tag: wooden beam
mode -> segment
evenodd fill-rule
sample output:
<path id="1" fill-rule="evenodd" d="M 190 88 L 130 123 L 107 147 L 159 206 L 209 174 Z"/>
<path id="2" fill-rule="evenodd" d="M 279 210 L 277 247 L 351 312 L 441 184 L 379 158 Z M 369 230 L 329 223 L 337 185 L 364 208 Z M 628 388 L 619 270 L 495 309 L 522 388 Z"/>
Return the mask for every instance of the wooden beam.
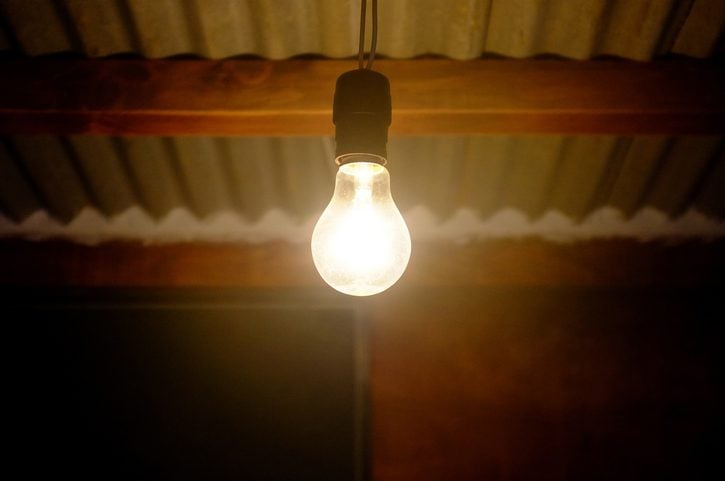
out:
<path id="1" fill-rule="evenodd" d="M 450 243 L 416 243 L 407 271 L 399 282 L 399 286 L 439 287 L 452 286 L 546 286 L 550 287 L 603 286 L 692 286 L 721 283 L 725 280 L 725 241 L 709 242 L 694 241 L 673 245 L 660 242 L 642 243 L 630 240 L 604 240 L 559 244 L 530 239 L 515 241 L 490 241 L 458 245 Z M 307 244 L 268 243 L 264 244 L 191 244 L 145 245 L 134 243 L 112 243 L 93 247 L 61 242 L 34 242 L 8 240 L 0 242 L 0 285 L 108 287 L 210 287 L 277 288 L 316 287 L 328 289 L 315 270 Z"/>
<path id="2" fill-rule="evenodd" d="M 2 61 L 0 71 L 0 134 L 36 134 L 259 135 L 270 136 L 301 135 L 332 135 L 331 107 L 335 81 L 339 74 L 355 67 L 354 61 L 320 60 L 88 60 L 26 59 Z M 469 134 L 723 134 L 725 122 L 725 69 L 722 64 L 706 61 L 678 60 L 643 63 L 624 61 L 481 60 L 465 61 L 423 59 L 415 60 L 381 60 L 375 67 L 390 78 L 393 102 L 392 135 Z"/>

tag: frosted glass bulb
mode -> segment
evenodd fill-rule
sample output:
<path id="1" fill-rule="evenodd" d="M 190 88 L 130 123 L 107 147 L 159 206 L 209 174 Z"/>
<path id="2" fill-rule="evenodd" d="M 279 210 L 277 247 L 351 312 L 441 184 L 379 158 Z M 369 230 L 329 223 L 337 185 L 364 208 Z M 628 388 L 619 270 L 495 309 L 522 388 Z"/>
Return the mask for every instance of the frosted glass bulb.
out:
<path id="1" fill-rule="evenodd" d="M 371 162 L 368 155 L 356 155 L 360 160 L 340 166 L 336 178 L 335 190 L 331 201 L 316 224 L 312 236 L 311 247 L 314 263 L 322 278 L 333 288 L 343 293 L 358 296 L 366 296 L 376 294 L 390 287 L 401 277 L 409 261 L 411 250 L 411 241 L 407 227 L 391 196 L 389 174 L 384 166 Z"/>

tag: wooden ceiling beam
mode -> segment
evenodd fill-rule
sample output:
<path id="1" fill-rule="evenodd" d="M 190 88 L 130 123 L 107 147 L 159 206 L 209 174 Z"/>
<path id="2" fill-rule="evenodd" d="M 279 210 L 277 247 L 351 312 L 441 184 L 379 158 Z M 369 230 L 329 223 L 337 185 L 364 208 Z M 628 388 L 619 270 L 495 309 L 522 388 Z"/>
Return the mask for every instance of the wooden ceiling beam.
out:
<path id="1" fill-rule="evenodd" d="M 632 240 L 597 240 L 564 244 L 556 244 L 534 239 L 472 242 L 464 245 L 449 243 L 416 243 L 407 271 L 398 284 L 419 287 L 527 286 L 532 287 L 585 287 L 620 286 L 624 287 L 721 285 L 725 279 L 725 241 L 689 241 L 674 245 L 662 242 L 644 243 Z M 11 286 L 143 287 L 327 288 L 315 270 L 307 244 L 270 243 L 262 244 L 183 244 L 145 245 L 138 243 L 111 243 L 98 246 L 87 246 L 60 241 L 30 242 L 19 240 L 0 241 L 0 285 Z"/>
<path id="2" fill-rule="evenodd" d="M 0 134 L 226 135 L 284 136 L 289 135 L 333 135 L 331 109 L 335 80 L 342 73 L 356 66 L 350 60 L 228 60 L 14 59 L 0 62 Z M 390 78 L 393 102 L 392 135 L 559 134 L 722 134 L 725 121 L 725 67 L 713 61 L 673 60 L 644 63 L 627 61 L 493 60 L 456 61 L 439 59 L 379 60 L 374 67 Z"/>

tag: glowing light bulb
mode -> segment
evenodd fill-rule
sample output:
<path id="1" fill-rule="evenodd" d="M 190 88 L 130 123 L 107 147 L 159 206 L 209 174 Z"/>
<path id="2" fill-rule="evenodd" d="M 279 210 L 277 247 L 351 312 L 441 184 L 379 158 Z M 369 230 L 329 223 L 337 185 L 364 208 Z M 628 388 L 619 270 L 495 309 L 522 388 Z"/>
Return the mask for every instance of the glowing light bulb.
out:
<path id="1" fill-rule="evenodd" d="M 312 236 L 311 247 L 314 264 L 322 277 L 331 287 L 343 293 L 358 296 L 368 296 L 384 291 L 395 283 L 406 269 L 411 253 L 411 241 L 407 227 L 391 196 L 389 175 L 387 169 L 378 163 L 382 159 L 372 154 L 349 154 L 344 164 L 339 167 L 333 198 L 317 222 Z"/>
<path id="2" fill-rule="evenodd" d="M 411 251 L 411 241 L 407 227 L 391 196 L 389 175 L 386 167 L 388 128 L 391 123 L 392 111 L 389 81 L 383 74 L 370 70 L 370 60 L 367 67 L 345 72 L 337 79 L 333 103 L 333 122 L 335 126 L 336 162 L 339 166 L 333 198 L 318 221 L 312 235 L 311 247 L 314 264 L 322 277 L 331 287 L 343 293 L 358 296 L 368 296 L 384 291 L 399 279 L 407 266 Z"/>

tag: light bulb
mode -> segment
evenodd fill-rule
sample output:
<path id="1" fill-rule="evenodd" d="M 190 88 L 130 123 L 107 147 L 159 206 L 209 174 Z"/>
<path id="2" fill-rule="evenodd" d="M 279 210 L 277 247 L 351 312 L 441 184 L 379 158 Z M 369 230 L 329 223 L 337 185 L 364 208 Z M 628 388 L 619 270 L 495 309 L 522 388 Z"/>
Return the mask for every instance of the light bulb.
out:
<path id="1" fill-rule="evenodd" d="M 312 234 L 311 247 L 314 264 L 322 277 L 331 287 L 343 293 L 356 296 L 368 296 L 384 291 L 395 283 L 402 275 L 408 263 L 411 252 L 411 242 L 407 226 L 391 196 L 389 175 L 387 169 L 380 164 L 381 158 L 373 154 L 348 154 L 343 164 L 338 169 L 333 197 L 318 221 Z"/>
<path id="2" fill-rule="evenodd" d="M 333 122 L 335 126 L 336 162 L 339 166 L 333 197 L 315 226 L 311 242 L 313 261 L 322 278 L 333 288 L 343 293 L 358 296 L 368 296 L 382 292 L 394 284 L 401 276 L 407 266 L 411 251 L 411 241 L 407 227 L 391 196 L 389 175 L 385 166 L 387 154 L 386 147 L 392 112 L 389 81 L 385 76 L 368 68 L 361 68 L 341 74 L 337 79 L 333 104 Z"/>

